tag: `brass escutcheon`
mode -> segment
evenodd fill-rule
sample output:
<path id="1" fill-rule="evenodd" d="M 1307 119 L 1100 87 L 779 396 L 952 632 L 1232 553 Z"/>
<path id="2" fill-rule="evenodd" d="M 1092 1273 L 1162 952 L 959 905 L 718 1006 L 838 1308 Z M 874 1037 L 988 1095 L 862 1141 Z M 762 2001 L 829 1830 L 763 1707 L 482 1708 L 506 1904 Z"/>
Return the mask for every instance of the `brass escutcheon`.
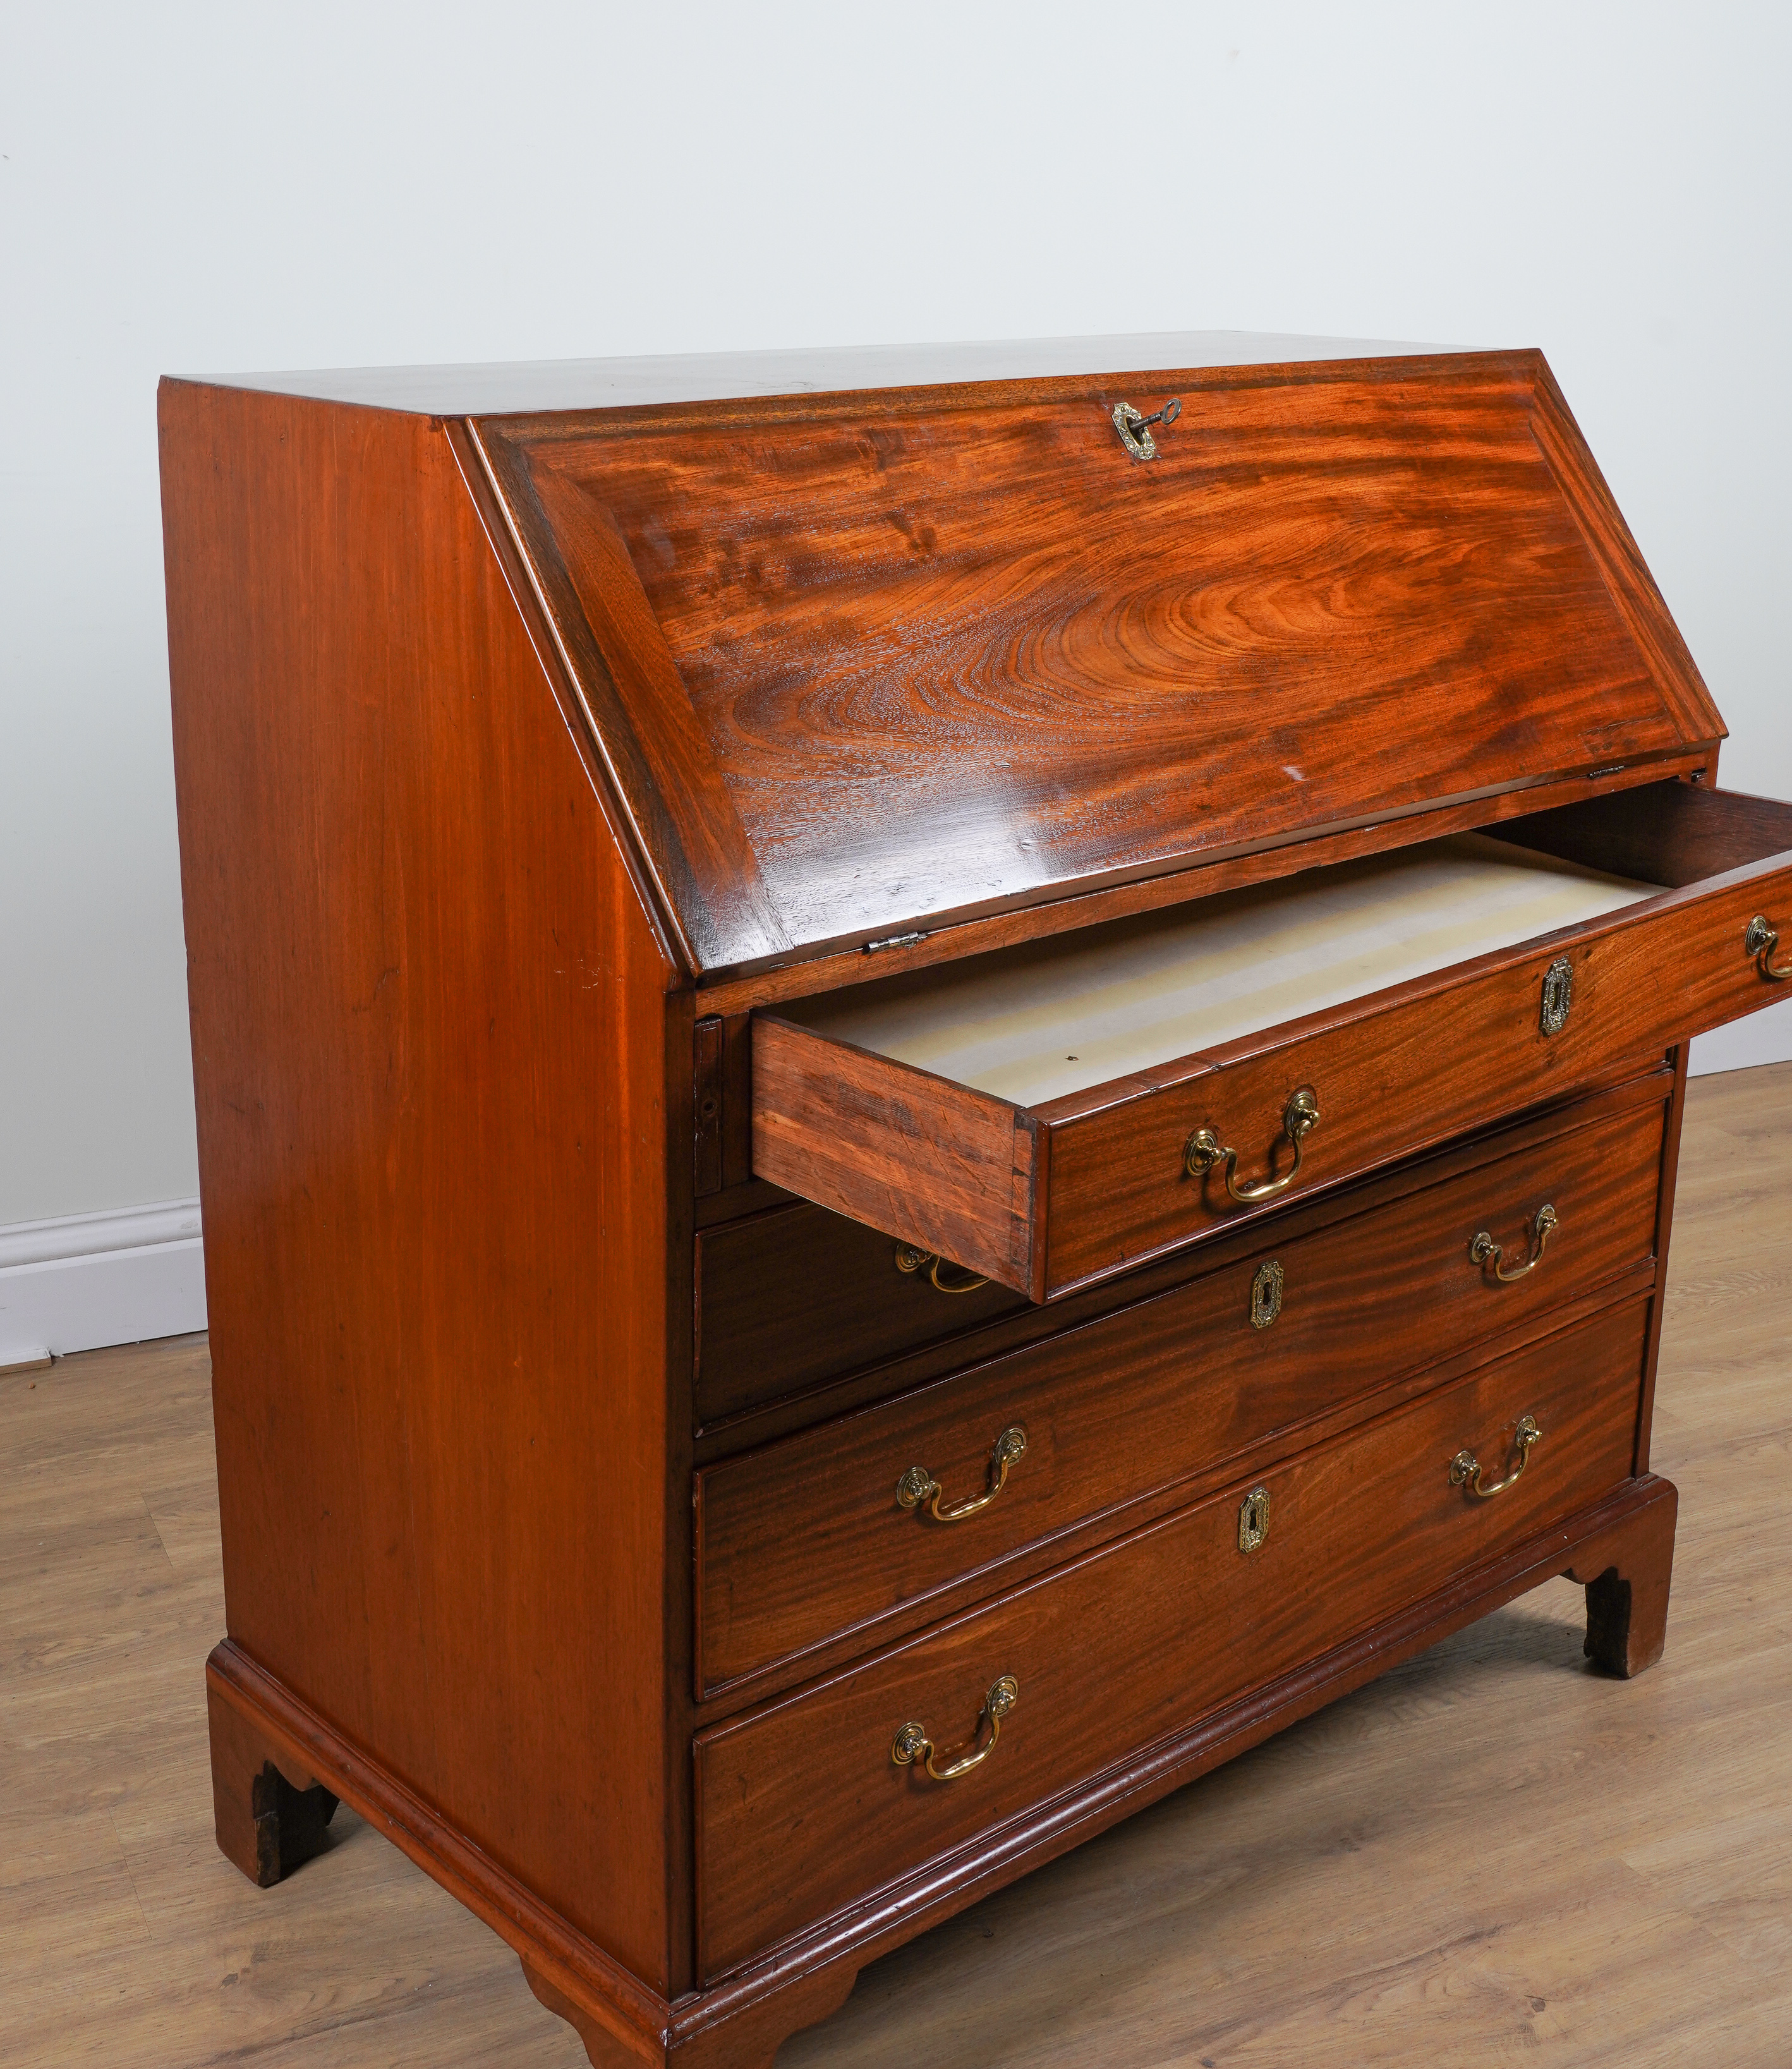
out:
<path id="1" fill-rule="evenodd" d="M 895 1252 L 896 1268 L 903 1274 L 925 1272 L 929 1281 L 937 1290 L 947 1294 L 965 1294 L 989 1284 L 988 1278 L 970 1273 L 963 1267 L 953 1266 L 937 1255 L 905 1243 L 897 1244 Z M 949 1271 L 960 1275 L 947 1281 L 941 1276 L 942 1271 Z"/>
<path id="2" fill-rule="evenodd" d="M 1250 1317 L 1252 1326 L 1259 1329 L 1267 1328 L 1276 1321 L 1281 1310 L 1284 1283 L 1284 1270 L 1279 1260 L 1270 1259 L 1259 1267 L 1251 1282 L 1250 1301 Z"/>
<path id="3" fill-rule="evenodd" d="M 1518 1464 L 1508 1475 L 1491 1485 L 1483 1484 L 1482 1471 L 1474 1453 L 1466 1448 L 1459 1451 L 1450 1463 L 1449 1477 L 1451 1486 L 1467 1486 L 1472 1495 L 1482 1500 L 1492 1498 L 1515 1484 L 1523 1475 L 1532 1447 L 1539 1441 L 1542 1434 L 1534 1418 L 1527 1414 L 1521 1418 L 1516 1428 L 1516 1440 L 1519 1452 Z"/>
<path id="4" fill-rule="evenodd" d="M 1269 1495 L 1267 1487 L 1259 1486 L 1246 1496 L 1239 1511 L 1238 1539 L 1239 1552 L 1248 1554 L 1259 1548 L 1267 1535 Z"/>
<path id="5" fill-rule="evenodd" d="M 1204 1126 L 1194 1132 L 1185 1147 L 1184 1167 L 1190 1176 L 1201 1177 L 1223 1159 L 1225 1184 L 1229 1196 L 1239 1203 L 1249 1204 L 1280 1194 L 1292 1184 L 1300 1171 L 1304 1138 L 1319 1122 L 1320 1112 L 1316 1091 L 1310 1086 L 1301 1086 L 1291 1094 L 1283 1116 L 1282 1136 L 1293 1145 L 1294 1157 L 1289 1169 L 1280 1176 L 1242 1186 L 1236 1181 L 1237 1150 L 1223 1145 L 1212 1127 Z"/>
<path id="6" fill-rule="evenodd" d="M 1013 1423 L 1002 1430 L 992 1448 L 988 1484 L 984 1493 L 949 1508 L 942 1508 L 943 1487 L 925 1467 L 912 1465 L 898 1479 L 896 1499 L 904 1510 L 912 1510 L 925 1504 L 930 1514 L 940 1523 L 955 1523 L 977 1513 L 993 1502 L 1006 1487 L 1010 1467 L 1025 1454 L 1027 1441 L 1023 1426 Z"/>
<path id="7" fill-rule="evenodd" d="M 1548 1237 L 1559 1225 L 1559 1218 L 1553 1206 L 1546 1203 L 1539 1209 L 1533 1219 L 1531 1246 L 1525 1261 L 1509 1268 L 1504 1266 L 1504 1247 L 1494 1241 L 1488 1230 L 1478 1231 L 1471 1245 L 1471 1260 L 1484 1268 L 1490 1261 L 1493 1267 L 1492 1277 L 1500 1283 L 1510 1283 L 1525 1276 L 1541 1261 Z"/>
<path id="8" fill-rule="evenodd" d="M 1156 458 L 1158 448 L 1149 426 L 1160 422 L 1166 428 L 1179 418 L 1182 406 L 1178 398 L 1167 400 L 1157 412 L 1148 417 L 1127 402 L 1116 402 L 1112 413 L 1112 421 L 1125 449 L 1136 460 L 1148 461 Z"/>
<path id="9" fill-rule="evenodd" d="M 1540 1025 L 1545 1035 L 1552 1036 L 1561 1032 L 1568 1021 L 1573 1002 L 1573 967 L 1569 957 L 1561 956 L 1551 964 L 1543 978 Z"/>
<path id="10" fill-rule="evenodd" d="M 1792 965 L 1777 964 L 1771 959 L 1780 939 L 1778 930 L 1771 925 L 1764 915 L 1757 915 L 1750 920 L 1745 933 L 1745 952 L 1755 961 L 1758 973 L 1765 979 L 1779 982 L 1792 977 Z"/>
<path id="11" fill-rule="evenodd" d="M 953 1781 L 982 1763 L 998 1741 L 1001 1720 L 1011 1712 L 1018 1701 L 1018 1683 L 1012 1675 L 1002 1675 L 990 1687 L 984 1698 L 973 1733 L 973 1743 L 986 1716 L 990 1725 L 988 1740 L 977 1750 L 942 1767 L 937 1765 L 937 1752 L 922 1725 L 912 1720 L 904 1724 L 896 1733 L 891 1749 L 892 1763 L 903 1767 L 920 1763 L 929 1776 L 937 1781 Z"/>

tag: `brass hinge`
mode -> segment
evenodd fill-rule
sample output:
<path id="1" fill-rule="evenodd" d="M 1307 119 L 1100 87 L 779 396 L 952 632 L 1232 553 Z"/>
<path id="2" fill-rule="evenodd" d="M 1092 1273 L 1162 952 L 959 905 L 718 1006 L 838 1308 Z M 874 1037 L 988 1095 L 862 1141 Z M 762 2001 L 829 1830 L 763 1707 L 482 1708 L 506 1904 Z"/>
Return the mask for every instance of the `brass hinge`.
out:
<path id="1" fill-rule="evenodd" d="M 929 937 L 925 932 L 912 931 L 876 940 L 868 941 L 864 944 L 863 952 L 867 953 L 905 947 L 917 944 Z"/>

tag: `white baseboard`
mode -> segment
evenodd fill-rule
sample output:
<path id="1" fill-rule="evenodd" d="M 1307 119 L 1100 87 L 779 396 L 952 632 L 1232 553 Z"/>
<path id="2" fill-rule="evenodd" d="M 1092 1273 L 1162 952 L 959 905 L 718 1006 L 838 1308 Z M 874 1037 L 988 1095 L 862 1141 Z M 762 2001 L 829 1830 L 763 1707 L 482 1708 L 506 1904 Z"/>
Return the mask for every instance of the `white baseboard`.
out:
<path id="1" fill-rule="evenodd" d="M 1792 999 L 1786 999 L 1693 1040 L 1688 1064 L 1689 1075 L 1701 1075 L 1792 1060 Z"/>
<path id="2" fill-rule="evenodd" d="M 59 1355 L 107 1345 L 202 1330 L 206 1322 L 199 1202 L 194 1198 L 0 1226 L 0 1368 L 47 1352 Z"/>

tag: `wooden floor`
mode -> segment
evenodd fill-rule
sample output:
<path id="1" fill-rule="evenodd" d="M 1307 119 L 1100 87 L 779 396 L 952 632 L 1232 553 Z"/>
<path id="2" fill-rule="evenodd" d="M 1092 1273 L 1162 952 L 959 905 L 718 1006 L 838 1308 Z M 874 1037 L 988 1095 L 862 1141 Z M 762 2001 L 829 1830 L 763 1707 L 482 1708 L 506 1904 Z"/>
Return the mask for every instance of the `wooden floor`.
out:
<path id="1" fill-rule="evenodd" d="M 779 2069 L 1295 2069 L 1296 2065 L 1670 2064 L 1783 2069 L 1792 2059 L 1792 1065 L 1694 1083 L 1686 1134 L 1657 1412 L 1655 1463 L 1682 1491 L 1674 1596 L 1664 1662 L 1630 1685 L 1594 1676 L 1581 1660 L 1582 1591 L 1557 1581 L 866 1971 L 843 2011 L 786 2047 Z M 273 1891 L 256 1892 L 216 1852 L 211 1834 L 201 1665 L 223 1621 L 204 1341 L 189 1339 L 76 1357 L 0 1384 L 0 2063 L 368 2069 L 402 2064 L 577 2069 L 583 2053 L 529 1993 L 508 1951 L 345 1810 L 333 1849 Z"/>

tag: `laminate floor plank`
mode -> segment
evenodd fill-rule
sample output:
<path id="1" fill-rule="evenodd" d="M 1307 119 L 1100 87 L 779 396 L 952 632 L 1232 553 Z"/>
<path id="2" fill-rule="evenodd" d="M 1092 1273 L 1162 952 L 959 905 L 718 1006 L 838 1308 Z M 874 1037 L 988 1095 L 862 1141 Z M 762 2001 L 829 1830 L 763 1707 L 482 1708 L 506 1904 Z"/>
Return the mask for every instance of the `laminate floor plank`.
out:
<path id="1" fill-rule="evenodd" d="M 1630 1684 L 1586 1669 L 1581 1590 L 1553 1582 L 868 1969 L 840 2013 L 786 2047 L 779 2069 L 1481 2069 L 1481 2065 L 1784 2069 L 1792 2050 L 1792 1066 L 1694 1082 L 1690 1090 L 1659 1386 L 1654 1463 L 1682 1490 L 1673 1600 L 1663 1663 Z M 255 1891 L 218 1855 L 212 1837 L 202 1666 L 223 1623 L 207 1367 L 202 1338 L 91 1353 L 0 1381 L 0 2058 L 12 2069 L 85 2063 L 269 2069 L 578 2069 L 578 2043 L 530 1997 L 508 1950 L 345 1809 L 329 1851 L 272 1891 Z"/>

